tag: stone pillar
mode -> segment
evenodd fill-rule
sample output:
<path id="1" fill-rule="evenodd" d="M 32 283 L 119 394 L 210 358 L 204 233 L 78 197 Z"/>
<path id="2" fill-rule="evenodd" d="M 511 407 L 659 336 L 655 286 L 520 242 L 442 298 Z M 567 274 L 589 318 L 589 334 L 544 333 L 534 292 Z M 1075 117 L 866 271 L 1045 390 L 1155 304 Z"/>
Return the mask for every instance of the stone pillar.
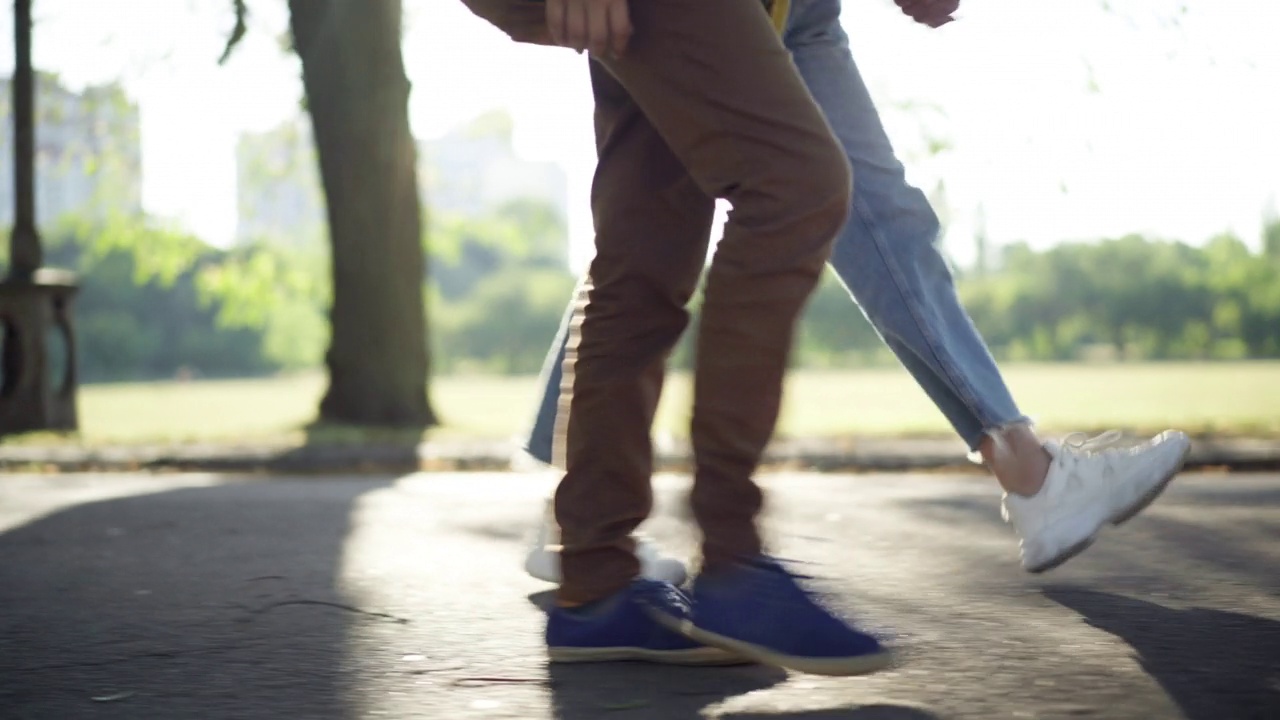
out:
<path id="1" fill-rule="evenodd" d="M 0 282 L 0 325 L 3 329 L 3 348 L 0 352 L 0 435 L 37 430 L 75 430 L 78 425 L 76 398 L 77 385 L 72 304 L 77 288 L 69 274 L 40 270 L 30 283 Z"/>
<path id="2" fill-rule="evenodd" d="M 15 71 L 12 86 L 15 178 L 14 217 L 8 278 L 0 282 L 0 408 L 0 435 L 37 430 L 74 430 L 78 427 L 75 338 L 72 317 L 72 301 L 77 289 L 73 273 L 42 268 L 43 256 L 35 214 L 35 83 L 31 60 L 31 0 L 14 0 Z"/>

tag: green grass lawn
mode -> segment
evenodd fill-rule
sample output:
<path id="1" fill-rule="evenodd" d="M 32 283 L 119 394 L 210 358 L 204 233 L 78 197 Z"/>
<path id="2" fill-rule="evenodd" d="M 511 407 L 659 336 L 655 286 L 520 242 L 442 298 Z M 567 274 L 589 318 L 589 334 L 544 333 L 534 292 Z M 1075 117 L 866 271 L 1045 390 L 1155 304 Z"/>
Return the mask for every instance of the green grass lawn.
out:
<path id="1" fill-rule="evenodd" d="M 1048 431 L 1095 430 L 1112 427 L 1149 431 L 1173 425 L 1197 433 L 1280 435 L 1280 362 L 1200 364 L 1048 365 L 1012 364 L 1005 367 L 1006 378 L 1024 410 Z M 266 379 L 97 385 L 82 388 L 80 403 L 82 432 L 79 440 L 89 444 L 170 442 L 287 440 L 300 437 L 300 430 L 313 416 L 324 385 L 324 377 L 319 373 Z M 790 380 L 780 434 L 789 436 L 912 435 L 948 433 L 950 428 L 903 369 L 879 369 L 796 372 Z M 538 385 L 534 377 L 441 377 L 432 384 L 433 401 L 445 425 L 432 433 L 438 437 L 511 437 L 521 432 L 531 418 Z M 688 413 L 690 384 L 686 376 L 674 375 L 659 410 L 658 431 L 684 436 Z M 31 437 L 14 441 L 39 442 L 49 438 Z"/>

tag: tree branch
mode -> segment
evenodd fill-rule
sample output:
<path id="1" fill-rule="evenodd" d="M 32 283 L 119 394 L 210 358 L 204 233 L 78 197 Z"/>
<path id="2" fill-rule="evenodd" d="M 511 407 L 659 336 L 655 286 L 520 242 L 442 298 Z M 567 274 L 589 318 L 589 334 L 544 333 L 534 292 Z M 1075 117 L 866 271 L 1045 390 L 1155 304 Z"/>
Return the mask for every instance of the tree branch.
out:
<path id="1" fill-rule="evenodd" d="M 236 21 L 223 52 L 218 61 L 219 66 L 225 64 L 233 51 L 245 35 L 247 29 L 246 20 L 248 13 L 245 0 L 233 0 L 233 5 L 236 17 Z"/>

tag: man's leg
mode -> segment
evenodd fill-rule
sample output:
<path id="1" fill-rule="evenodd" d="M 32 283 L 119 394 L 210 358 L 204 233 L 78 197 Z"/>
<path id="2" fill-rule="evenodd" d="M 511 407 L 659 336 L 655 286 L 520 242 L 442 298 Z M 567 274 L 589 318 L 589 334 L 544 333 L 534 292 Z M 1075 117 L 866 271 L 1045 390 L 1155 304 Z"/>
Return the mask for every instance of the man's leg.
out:
<path id="1" fill-rule="evenodd" d="M 565 375 L 564 368 L 571 327 L 580 313 L 588 285 L 581 281 L 576 289 L 545 361 L 539 382 L 543 389 L 533 424 L 523 450 L 536 460 L 547 465 L 564 468 L 564 423 L 556 421 L 564 416 L 559 412 Z M 544 508 L 540 506 L 534 535 L 524 560 L 524 570 L 535 579 L 557 584 L 561 583 L 560 540 L 559 526 L 555 521 L 553 502 L 549 500 Z M 656 543 L 640 534 L 634 534 L 635 554 L 639 558 L 642 577 L 681 585 L 688 578 L 688 570 L 682 561 L 663 554 Z"/>
<path id="2" fill-rule="evenodd" d="M 633 36 L 625 57 L 600 60 L 618 84 L 597 83 L 597 134 L 603 138 L 592 199 L 598 244 L 581 325 L 571 327 L 565 367 L 573 369 L 566 427 L 566 471 L 554 499 L 561 532 L 563 581 L 547 625 L 548 650 L 553 662 L 620 658 L 682 661 L 689 652 L 718 651 L 715 647 L 680 646 L 689 639 L 655 632 L 655 621 L 740 657 L 832 674 L 867 672 L 882 667 L 887 656 L 876 640 L 855 630 L 798 587 L 793 576 L 759 554 L 755 518 L 761 495 L 751 476 L 775 421 L 785 361 L 796 317 L 818 279 L 832 240 L 848 209 L 850 168 L 759 5 L 738 0 L 651 0 L 631 4 Z M 630 534 L 650 511 L 652 457 L 649 434 L 667 355 L 688 321 L 684 305 L 701 270 L 702 243 L 709 228 L 713 197 L 725 197 L 735 205 L 725 244 L 712 268 L 711 328 L 700 341 L 704 361 L 717 372 L 698 387 L 693 434 L 699 462 L 695 493 L 707 547 L 724 560 L 719 573 L 702 585 L 696 628 L 692 604 L 671 584 L 640 580 Z M 699 240 L 662 241 L 689 226 L 676 220 L 687 215 L 706 218 Z M 663 154 L 673 156 L 688 174 L 673 172 Z M 654 131 L 666 144 L 634 142 Z M 714 498 L 728 507 L 710 512 Z M 770 615 L 786 622 L 757 621 Z"/>
<path id="3" fill-rule="evenodd" d="M 562 583 L 559 594 L 562 601 L 581 602 L 604 598 L 624 586 L 639 573 L 631 534 L 651 510 L 652 451 L 649 433 L 663 383 L 666 358 L 688 323 L 686 306 L 697 284 L 705 257 L 715 200 L 703 193 L 625 88 L 594 59 L 590 66 L 596 109 L 596 131 L 599 160 L 592 190 L 592 206 L 596 229 L 596 255 L 563 330 L 565 351 L 553 436 L 563 438 L 565 474 L 555 494 L 555 514 L 562 531 Z"/>
<path id="4" fill-rule="evenodd" d="M 575 290 L 559 330 L 548 353 L 539 381 L 543 391 L 524 451 L 542 464 L 564 468 L 564 430 L 563 415 L 560 411 L 562 388 L 565 383 L 565 364 L 571 327 L 579 320 L 588 286 L 584 279 Z M 560 531 L 555 519 L 553 502 L 549 500 L 538 512 L 536 530 L 524 560 L 524 569 L 531 576 L 542 581 L 559 584 L 562 580 L 560 556 Z M 681 585 L 688 578 L 688 570 L 682 561 L 663 554 L 656 543 L 640 534 L 632 534 L 642 577 Z"/>
<path id="5" fill-rule="evenodd" d="M 734 207 L 709 274 L 698 343 L 692 439 L 696 461 L 692 504 L 703 534 L 704 570 L 694 585 L 695 609 L 692 619 L 665 618 L 693 639 L 760 661 L 809 672 L 848 675 L 884 668 L 889 656 L 874 638 L 859 632 L 814 600 L 784 567 L 762 555 L 756 519 L 763 497 L 752 477 L 776 421 L 784 373 L 797 318 L 819 278 L 834 235 L 843 223 L 849 204 L 850 174 L 826 125 L 760 8 L 739 0 L 652 0 L 631 5 L 636 31 L 626 59 L 604 61 L 706 195 L 727 198 Z M 572 340 L 566 367 L 576 367 L 567 437 L 568 470 L 556 504 L 564 542 L 564 579 L 567 586 L 578 578 L 574 548 L 583 529 L 607 530 L 614 545 L 625 542 L 636 521 L 609 522 L 611 513 L 589 512 L 591 500 L 607 492 L 611 476 L 651 467 L 647 434 L 640 454 L 637 433 L 621 438 L 600 426 L 620 423 L 607 404 L 579 402 L 584 390 L 600 394 L 607 386 L 601 340 L 637 321 L 614 312 L 619 296 L 604 291 L 595 266 L 575 365 Z M 576 515 L 560 511 L 571 483 L 581 507 Z M 625 400 L 635 376 L 614 374 L 612 384 Z M 631 502 L 637 508 L 648 501 L 647 495 Z M 602 242 L 596 265 L 606 259 Z M 676 336 L 663 337 L 668 351 Z M 617 441 L 637 444 L 618 450 Z"/>
<path id="6" fill-rule="evenodd" d="M 889 346 L 972 449 L 979 452 L 1007 493 L 1006 509 L 1015 521 L 1029 513 L 1038 521 L 1017 523 L 1024 540 L 1024 561 L 1031 570 L 1048 569 L 1088 543 L 1103 522 L 1129 516 L 1156 493 L 1179 467 L 1188 442 L 1181 433 L 1164 433 L 1139 448 L 1107 448 L 1093 442 L 1086 448 L 1043 444 L 1016 405 L 989 350 L 958 299 L 950 272 L 936 244 L 940 224 L 923 193 L 908 184 L 849 50 L 848 38 L 839 22 L 840 0 L 796 0 L 785 38 L 799 70 L 844 147 L 858 180 L 848 223 L 837 240 L 831 260 L 834 270 Z M 1108 482 L 1077 498 L 1055 500 L 1052 508 L 1031 511 L 1025 498 L 1037 495 L 1046 482 L 1071 473 Z M 1039 537 L 1046 524 L 1039 522 L 1048 510 L 1076 513 L 1081 521 L 1047 524 L 1075 525 L 1075 531 L 1058 538 Z"/>
<path id="7" fill-rule="evenodd" d="M 631 6 L 636 33 L 626 58 L 604 61 L 707 196 L 725 197 L 734 207 L 709 275 L 699 343 L 692 438 L 697 461 L 693 504 L 705 537 L 708 561 L 754 556 L 760 551 L 755 522 L 762 496 L 751 477 L 775 421 L 794 322 L 814 286 L 848 208 L 849 173 L 829 131 L 759 5 L 738 0 L 651 0 Z M 643 216 L 608 218 L 602 183 L 597 183 L 598 247 L 580 340 L 567 437 L 568 472 L 560 495 L 581 485 L 583 496 L 594 496 L 610 474 L 647 474 L 652 464 L 647 426 L 619 432 L 618 404 L 630 392 L 656 403 L 656 392 L 612 368 L 637 355 L 632 347 L 651 321 L 636 321 L 642 310 L 619 312 L 621 281 L 601 282 L 599 267 L 623 267 L 611 255 L 616 245 L 604 238 L 613 228 L 645 221 Z M 634 528 L 634 522 L 612 523 L 612 514 L 584 508 L 581 515 L 566 516 L 557 508 L 565 545 L 564 572 L 566 586 L 573 581 L 574 523 L 609 524 L 615 543 Z M 663 357 L 679 333 L 661 336 Z M 661 373 L 661 364 L 652 364 L 644 372 Z M 643 288 L 629 291 L 628 298 L 643 296 Z"/>
<path id="8" fill-rule="evenodd" d="M 594 60 L 590 67 L 596 106 L 596 129 L 599 159 L 592 195 L 597 252 L 588 277 L 576 294 L 579 301 L 563 330 L 566 350 L 556 436 L 565 436 L 565 474 L 555 494 L 554 507 L 560 528 L 562 579 L 556 608 L 549 613 L 546 638 L 551 661 L 647 660 L 688 664 L 742 663 L 741 656 L 696 643 L 657 623 L 654 613 L 680 621 L 690 619 L 691 603 L 670 583 L 636 579 L 639 571 L 632 533 L 651 507 L 649 430 L 662 386 L 665 359 L 687 323 L 686 304 L 696 285 L 704 258 L 714 204 L 690 179 L 684 167 L 617 80 Z"/>

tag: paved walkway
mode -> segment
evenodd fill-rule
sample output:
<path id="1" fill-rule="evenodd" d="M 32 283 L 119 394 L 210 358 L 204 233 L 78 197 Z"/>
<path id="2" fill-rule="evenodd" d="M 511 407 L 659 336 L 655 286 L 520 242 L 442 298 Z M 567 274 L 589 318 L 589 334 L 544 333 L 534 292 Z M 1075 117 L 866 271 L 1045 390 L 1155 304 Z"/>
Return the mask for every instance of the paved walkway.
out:
<path id="1" fill-rule="evenodd" d="M 940 476 L 771 474 L 771 534 L 781 555 L 818 561 L 816 570 L 858 615 L 892 633 L 905 658 L 900 670 L 865 678 L 838 679 L 791 675 L 763 668 L 677 669 L 637 665 L 549 668 L 543 659 L 540 609 L 547 587 L 519 573 L 524 536 L 551 478 L 498 473 L 240 480 L 212 475 L 6 476 L 0 478 L 0 717 L 27 720 L 238 718 L 449 718 L 908 720 L 963 718 L 1273 719 L 1280 717 L 1280 475 L 1202 475 L 1184 477 L 1150 510 L 1059 571 L 1034 579 L 1017 570 L 1014 538 L 999 519 L 993 485 L 982 477 Z M 659 514 L 648 529 L 673 548 L 688 548 L 692 538 L 676 516 L 681 480 L 662 479 Z"/>

